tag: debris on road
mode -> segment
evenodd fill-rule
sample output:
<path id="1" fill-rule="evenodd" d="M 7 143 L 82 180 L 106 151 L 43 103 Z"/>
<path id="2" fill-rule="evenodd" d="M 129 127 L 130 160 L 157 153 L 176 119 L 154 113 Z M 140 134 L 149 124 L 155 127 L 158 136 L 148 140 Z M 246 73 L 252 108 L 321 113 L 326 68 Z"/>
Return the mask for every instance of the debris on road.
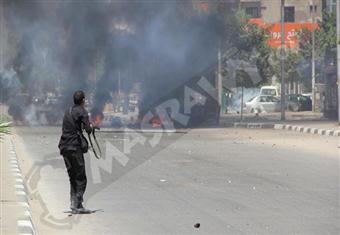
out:
<path id="1" fill-rule="evenodd" d="M 235 141 L 232 143 L 237 144 L 247 144 L 247 142 L 243 141 Z"/>
<path id="2" fill-rule="evenodd" d="M 194 228 L 198 228 L 196 229 L 200 228 L 200 223 L 196 223 L 194 226 Z"/>

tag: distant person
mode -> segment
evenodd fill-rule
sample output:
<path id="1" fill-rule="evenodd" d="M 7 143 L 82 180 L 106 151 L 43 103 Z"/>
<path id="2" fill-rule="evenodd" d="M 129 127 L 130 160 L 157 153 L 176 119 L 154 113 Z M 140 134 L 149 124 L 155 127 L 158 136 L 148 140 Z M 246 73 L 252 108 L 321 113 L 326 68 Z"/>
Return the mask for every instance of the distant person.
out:
<path id="1" fill-rule="evenodd" d="M 82 134 L 84 128 L 89 135 L 92 131 L 92 124 L 90 123 L 88 113 L 84 107 L 85 103 L 85 96 L 84 92 L 79 90 L 74 93 L 73 97 L 74 105 L 66 110 L 64 115 L 62 127 L 62 134 L 59 143 L 60 154 L 63 156 L 67 170 L 70 182 L 70 193 L 71 203 L 70 207 L 73 214 L 78 214 L 91 213 L 91 211 L 84 208 L 82 203 L 85 190 L 86 190 L 87 180 L 85 169 L 85 163 L 83 153 L 87 152 L 86 146 L 84 150 L 84 140 L 87 145 L 87 141 Z"/>

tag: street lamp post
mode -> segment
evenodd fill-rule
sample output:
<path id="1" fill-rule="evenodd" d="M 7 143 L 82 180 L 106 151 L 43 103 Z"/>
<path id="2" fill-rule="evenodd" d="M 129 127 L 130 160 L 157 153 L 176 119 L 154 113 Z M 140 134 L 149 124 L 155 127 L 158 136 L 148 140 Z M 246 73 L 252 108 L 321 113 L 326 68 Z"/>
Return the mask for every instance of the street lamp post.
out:
<path id="1" fill-rule="evenodd" d="M 241 115 L 241 120 L 239 121 L 243 122 L 243 112 L 244 98 L 244 88 L 243 79 L 242 77 L 242 81 L 241 94 L 241 111 L 240 109 Z"/>
<path id="2" fill-rule="evenodd" d="M 312 26 L 312 64 L 312 111 L 315 112 L 316 110 L 315 90 L 315 79 L 316 81 L 315 75 L 316 77 L 315 70 L 315 31 L 314 27 L 315 19 L 315 9 L 314 0 L 312 0 L 311 3 L 310 12 L 311 10 Z"/>
<path id="3" fill-rule="evenodd" d="M 336 10 L 337 21 L 336 26 L 337 24 L 337 77 L 338 95 L 338 123 L 340 126 L 340 5 L 339 1 L 337 1 Z"/>
<path id="4" fill-rule="evenodd" d="M 285 119 L 285 40 L 284 21 L 284 10 L 285 0 L 281 0 L 281 120 L 284 121 Z"/>
<path id="5" fill-rule="evenodd" d="M 0 39 L 0 71 L 1 73 L 4 68 L 4 59 L 3 54 L 4 50 L 3 46 L 4 42 L 3 43 L 4 33 L 4 19 L 3 2 L 4 1 L 0 0 L 0 36 L 1 34 Z"/>
<path id="6" fill-rule="evenodd" d="M 218 53 L 218 63 L 217 80 L 217 96 L 219 109 L 218 112 L 219 112 L 218 115 L 220 117 L 222 113 L 222 59 L 221 46 L 219 46 Z"/>

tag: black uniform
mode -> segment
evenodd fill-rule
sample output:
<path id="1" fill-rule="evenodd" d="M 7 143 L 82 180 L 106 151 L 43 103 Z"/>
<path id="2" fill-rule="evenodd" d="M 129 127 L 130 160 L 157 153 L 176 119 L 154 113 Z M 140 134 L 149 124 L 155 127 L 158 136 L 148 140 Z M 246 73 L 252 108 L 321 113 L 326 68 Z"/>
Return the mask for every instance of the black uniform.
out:
<path id="1" fill-rule="evenodd" d="M 84 157 L 81 148 L 80 140 L 77 131 L 82 131 L 82 129 L 85 129 L 87 133 L 91 133 L 92 129 L 90 125 L 88 113 L 84 107 L 80 105 L 76 105 L 66 110 L 63 120 L 62 129 L 62 135 L 60 139 L 59 146 L 60 152 L 64 159 L 67 169 L 69 177 L 70 183 L 71 209 L 82 207 L 83 195 L 85 191 L 87 182 L 85 167 Z"/>

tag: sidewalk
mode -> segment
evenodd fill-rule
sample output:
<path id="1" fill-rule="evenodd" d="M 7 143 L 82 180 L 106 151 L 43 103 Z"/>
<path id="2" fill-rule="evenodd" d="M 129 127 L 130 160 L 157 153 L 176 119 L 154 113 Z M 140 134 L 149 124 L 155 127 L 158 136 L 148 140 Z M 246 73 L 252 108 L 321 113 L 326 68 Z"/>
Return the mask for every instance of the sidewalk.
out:
<path id="1" fill-rule="evenodd" d="M 296 132 L 315 134 L 331 136 L 340 136 L 340 126 L 337 121 L 324 118 L 321 113 L 303 112 L 286 112 L 286 121 L 280 121 L 280 113 L 273 113 L 256 115 L 252 114 L 245 114 L 242 123 L 240 120 L 240 114 L 233 114 L 225 115 L 221 117 L 219 126 L 224 127 L 244 128 L 259 129 L 272 129 L 281 130 L 298 131 Z"/>
<path id="2" fill-rule="evenodd" d="M 0 234 L 3 235 L 30 234 L 34 234 L 34 229 L 31 220 L 31 215 L 29 211 L 29 206 L 23 178 L 18 162 L 12 140 L 10 135 L 3 135 L 0 141 L 1 163 L 0 172 L 1 176 L 0 193 L 0 206 L 1 210 L 0 225 Z"/>
<path id="3" fill-rule="evenodd" d="M 280 121 L 281 119 L 281 113 L 277 112 L 275 113 L 261 113 L 257 115 L 252 113 L 244 113 L 243 116 L 243 122 L 260 123 L 258 122 L 265 123 L 275 123 Z M 308 111 L 304 112 L 286 112 L 286 118 L 289 122 L 296 121 L 294 122 L 305 121 L 326 121 L 327 119 L 323 117 L 323 113 L 315 113 Z M 231 114 L 226 114 L 221 117 L 220 118 L 220 122 L 226 124 L 231 123 L 240 122 L 241 118 L 241 115 L 236 113 L 229 113 Z"/>

